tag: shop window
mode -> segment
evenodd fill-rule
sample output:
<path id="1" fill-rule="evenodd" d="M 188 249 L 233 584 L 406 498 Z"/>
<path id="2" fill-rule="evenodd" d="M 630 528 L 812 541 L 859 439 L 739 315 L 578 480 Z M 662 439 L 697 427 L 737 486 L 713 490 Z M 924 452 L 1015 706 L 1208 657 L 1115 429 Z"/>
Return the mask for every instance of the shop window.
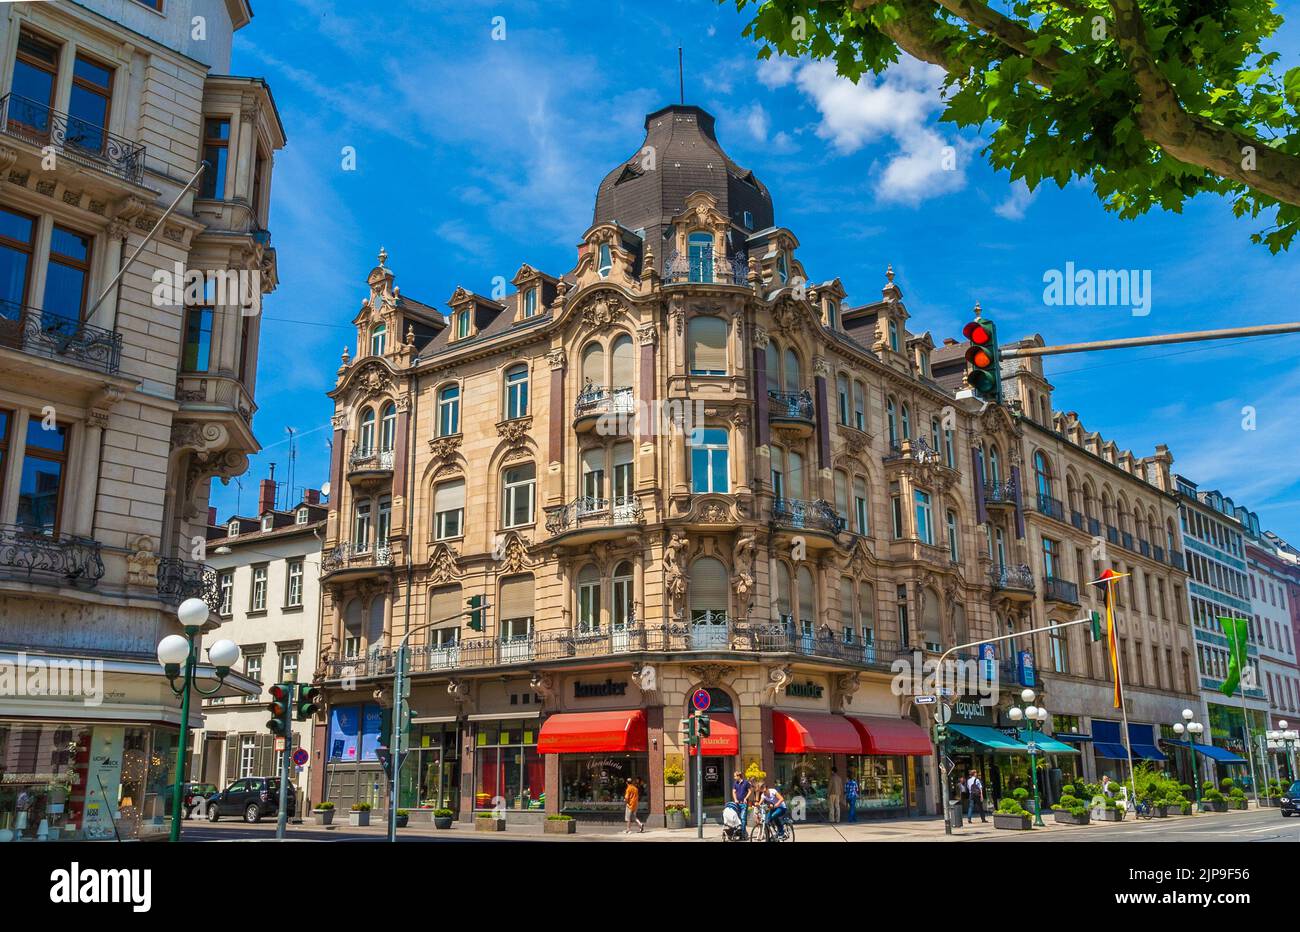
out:
<path id="1" fill-rule="evenodd" d="M 623 797 L 630 779 L 641 788 L 637 811 L 643 816 L 648 813 L 649 803 L 647 787 L 649 778 L 648 755 L 644 753 L 560 754 L 561 812 L 576 815 L 592 813 L 621 814 L 624 808 Z"/>
<path id="2" fill-rule="evenodd" d="M 511 810 L 542 810 L 544 806 L 545 782 L 543 761 L 536 748 L 537 720 L 502 720 L 475 723 L 474 752 L 474 810 L 484 810 L 499 807 Z"/>

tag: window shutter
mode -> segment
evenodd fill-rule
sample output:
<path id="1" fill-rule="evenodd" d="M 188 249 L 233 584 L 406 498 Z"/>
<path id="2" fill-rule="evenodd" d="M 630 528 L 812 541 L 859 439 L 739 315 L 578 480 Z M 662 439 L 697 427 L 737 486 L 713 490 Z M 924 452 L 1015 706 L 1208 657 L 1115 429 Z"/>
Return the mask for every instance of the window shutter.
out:
<path id="1" fill-rule="evenodd" d="M 427 619 L 430 624 L 446 619 L 465 608 L 464 601 L 461 596 L 461 587 L 457 585 L 434 588 L 430 593 Z"/>
<path id="2" fill-rule="evenodd" d="M 727 324 L 719 317 L 698 317 L 692 320 L 690 328 L 692 339 L 692 369 L 696 371 L 716 371 L 725 372 L 727 368 L 726 344 Z"/>
<path id="3" fill-rule="evenodd" d="M 225 737 L 225 763 L 224 776 L 217 779 L 220 784 L 217 788 L 223 790 L 239 776 L 238 772 L 239 750 L 240 738 L 238 734 L 230 733 Z"/>
<path id="4" fill-rule="evenodd" d="M 799 590 L 799 617 L 801 622 L 812 625 L 816 620 L 816 606 L 813 580 L 810 571 L 805 567 L 800 567 L 797 574 Z"/>
<path id="5" fill-rule="evenodd" d="M 589 382 L 596 386 L 604 386 L 604 356 L 603 349 L 599 344 L 593 343 L 587 346 L 583 352 L 581 368 L 581 373 L 584 384 Z"/>
<path id="6" fill-rule="evenodd" d="M 528 618 L 534 616 L 534 577 L 529 573 L 505 578 L 501 583 L 499 605 L 499 618 L 504 619 Z"/>
<path id="7" fill-rule="evenodd" d="M 613 465 L 616 467 L 622 465 L 627 465 L 632 464 L 633 460 L 634 448 L 632 444 L 628 443 L 615 445 L 613 449 Z"/>
<path id="8" fill-rule="evenodd" d="M 592 472 L 603 472 L 605 468 L 605 452 L 604 448 L 594 448 L 582 452 L 581 465 L 583 475 Z"/>
<path id="9" fill-rule="evenodd" d="M 634 357 L 633 344 L 631 338 L 627 336 L 622 336 L 615 341 L 612 354 L 612 387 L 621 388 L 632 388 L 634 384 Z"/>
<path id="10" fill-rule="evenodd" d="M 691 568 L 690 577 L 690 605 L 693 610 L 708 610 L 726 612 L 728 605 L 728 582 L 726 569 L 720 561 L 707 557 L 695 561 Z"/>
<path id="11" fill-rule="evenodd" d="M 255 776 L 267 776 L 276 772 L 273 763 L 274 752 L 272 735 L 259 733 L 256 737 L 255 754 Z"/>
<path id="12" fill-rule="evenodd" d="M 852 579 L 844 577 L 841 582 L 841 589 L 840 598 L 842 627 L 851 629 L 854 625 L 854 604 L 855 598 L 854 587 Z"/>
<path id="13" fill-rule="evenodd" d="M 869 583 L 861 583 L 859 590 L 859 622 L 864 627 L 874 627 L 874 587 Z"/>
<path id="14" fill-rule="evenodd" d="M 435 513 L 463 509 L 465 505 L 465 480 L 455 480 L 438 486 L 435 492 Z"/>
<path id="15" fill-rule="evenodd" d="M 783 616 L 792 616 L 791 589 L 791 583 L 789 570 L 784 563 L 779 563 L 777 572 L 778 582 L 778 592 L 777 597 L 778 613 Z"/>

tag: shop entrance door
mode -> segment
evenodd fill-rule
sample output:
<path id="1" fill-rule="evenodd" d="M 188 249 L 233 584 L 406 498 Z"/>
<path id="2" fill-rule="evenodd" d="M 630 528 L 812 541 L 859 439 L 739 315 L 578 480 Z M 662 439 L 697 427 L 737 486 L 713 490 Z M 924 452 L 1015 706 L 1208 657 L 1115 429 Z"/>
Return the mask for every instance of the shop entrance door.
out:
<path id="1" fill-rule="evenodd" d="M 704 756 L 702 763 L 703 809 L 709 821 L 716 822 L 721 820 L 723 810 L 730 797 L 731 775 L 734 768 L 734 756 Z M 691 772 L 692 794 L 688 802 L 693 805 L 695 798 L 693 787 L 695 776 L 695 761 L 691 757 L 690 762 Z"/>

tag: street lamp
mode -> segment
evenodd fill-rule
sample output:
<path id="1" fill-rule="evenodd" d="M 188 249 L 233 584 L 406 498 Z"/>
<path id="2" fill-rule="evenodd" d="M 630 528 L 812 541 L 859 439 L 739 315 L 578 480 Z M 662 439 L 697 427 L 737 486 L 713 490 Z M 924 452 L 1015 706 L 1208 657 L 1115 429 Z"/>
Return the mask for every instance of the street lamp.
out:
<path id="1" fill-rule="evenodd" d="M 1297 780 L 1295 758 L 1295 750 L 1300 741 L 1300 732 L 1294 729 L 1289 729 L 1287 720 L 1278 720 L 1280 730 L 1268 732 L 1269 743 L 1275 744 L 1276 749 L 1284 751 L 1286 755 L 1290 777 L 1292 781 Z"/>
<path id="2" fill-rule="evenodd" d="M 1182 714 L 1184 721 L 1174 724 L 1173 731 L 1180 737 L 1186 733 L 1189 740 L 1189 750 L 1192 760 L 1194 779 L 1194 787 L 1196 806 L 1198 810 L 1201 806 L 1201 793 L 1196 744 L 1196 739 L 1203 731 L 1203 724 L 1193 721 L 1194 713 L 1191 709 L 1183 709 Z"/>
<path id="3" fill-rule="evenodd" d="M 186 751 L 188 742 L 188 721 L 191 689 L 203 696 L 210 696 L 219 691 L 225 678 L 240 658 L 240 648 L 232 641 L 225 639 L 216 642 L 208 650 L 209 659 L 215 667 L 219 683 L 210 692 L 199 688 L 195 682 L 195 671 L 201 639 L 201 630 L 209 615 L 209 606 L 201 599 L 191 598 L 182 602 L 177 609 L 177 616 L 185 634 L 165 636 L 158 644 L 157 655 L 172 690 L 182 701 L 176 775 L 173 788 L 173 808 L 170 841 L 179 841 Z"/>
<path id="4" fill-rule="evenodd" d="M 1028 745 L 1031 767 L 1034 801 L 1035 826 L 1043 826 L 1037 774 L 1037 745 L 1034 739 L 1035 731 L 1040 731 L 1050 715 L 1045 708 L 1032 705 L 1037 695 L 1032 689 L 1026 688 L 1020 695 L 1025 707 L 1013 706 L 1008 710 L 1008 717 L 1015 723 L 1019 723 L 1023 720 L 1027 721 L 1029 736 Z"/>

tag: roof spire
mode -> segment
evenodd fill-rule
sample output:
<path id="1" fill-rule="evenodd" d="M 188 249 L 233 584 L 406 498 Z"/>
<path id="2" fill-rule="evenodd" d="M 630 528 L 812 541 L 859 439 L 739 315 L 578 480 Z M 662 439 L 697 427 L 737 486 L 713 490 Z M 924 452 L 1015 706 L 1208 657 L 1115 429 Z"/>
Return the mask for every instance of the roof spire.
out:
<path id="1" fill-rule="evenodd" d="M 889 264 L 886 271 L 887 283 L 882 290 L 882 295 L 885 300 L 891 302 L 901 301 L 902 293 L 899 287 L 894 281 L 894 271 L 891 264 Z"/>
<path id="2" fill-rule="evenodd" d="M 385 248 L 381 244 L 381 247 L 378 256 L 378 263 L 380 268 L 384 268 L 388 254 Z"/>

